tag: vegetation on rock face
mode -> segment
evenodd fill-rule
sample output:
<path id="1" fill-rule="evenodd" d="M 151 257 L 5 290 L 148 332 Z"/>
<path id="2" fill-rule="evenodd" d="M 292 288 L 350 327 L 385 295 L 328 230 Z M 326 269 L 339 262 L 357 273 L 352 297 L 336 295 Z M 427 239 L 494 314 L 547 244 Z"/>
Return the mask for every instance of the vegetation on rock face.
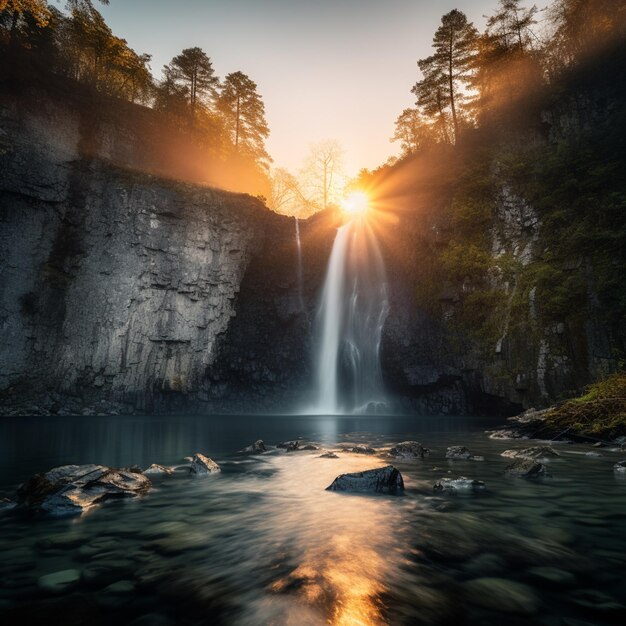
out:
<path id="1" fill-rule="evenodd" d="M 580 434 L 606 438 L 612 438 L 626 434 L 626 374 L 620 373 L 589 386 L 583 396 L 569 400 L 549 411 L 545 416 L 545 420 L 551 428 L 561 431 L 571 431 Z"/>

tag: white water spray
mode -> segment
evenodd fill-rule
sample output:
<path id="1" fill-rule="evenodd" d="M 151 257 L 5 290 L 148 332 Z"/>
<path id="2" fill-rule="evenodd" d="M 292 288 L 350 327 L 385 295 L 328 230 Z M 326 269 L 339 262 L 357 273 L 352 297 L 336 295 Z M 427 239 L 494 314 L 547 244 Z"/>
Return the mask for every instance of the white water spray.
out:
<path id="1" fill-rule="evenodd" d="M 380 348 L 382 329 L 389 310 L 386 279 L 382 258 L 375 234 L 364 218 L 356 218 L 339 228 L 333 245 L 321 298 L 316 339 L 316 400 L 311 412 L 322 414 L 381 412 L 386 404 L 380 365 Z"/>
<path id="2" fill-rule="evenodd" d="M 301 312 L 305 310 L 303 295 L 303 275 L 302 252 L 299 223 L 298 217 L 295 217 L 295 228 L 297 252 L 297 272 L 298 290 L 299 306 Z"/>

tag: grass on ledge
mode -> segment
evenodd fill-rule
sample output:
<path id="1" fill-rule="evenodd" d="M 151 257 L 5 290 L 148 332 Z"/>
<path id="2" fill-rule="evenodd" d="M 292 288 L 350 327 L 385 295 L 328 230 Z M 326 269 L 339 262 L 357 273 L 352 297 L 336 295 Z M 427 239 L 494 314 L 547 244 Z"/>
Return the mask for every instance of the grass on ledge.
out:
<path id="1" fill-rule="evenodd" d="M 580 434 L 609 439 L 626 434 L 626 373 L 616 373 L 608 378 L 588 386 L 585 395 L 567 401 L 551 410 L 546 416 L 546 422 L 555 428 L 562 431 L 568 429 Z"/>

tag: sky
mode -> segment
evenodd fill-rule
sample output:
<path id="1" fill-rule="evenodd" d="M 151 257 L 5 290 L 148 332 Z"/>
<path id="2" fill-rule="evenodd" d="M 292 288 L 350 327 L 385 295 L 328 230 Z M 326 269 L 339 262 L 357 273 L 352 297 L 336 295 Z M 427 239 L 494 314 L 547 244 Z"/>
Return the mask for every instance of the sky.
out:
<path id="1" fill-rule="evenodd" d="M 256 82 L 266 108 L 266 116 L 271 132 L 266 145 L 275 165 L 296 172 L 314 142 L 335 138 L 343 147 L 346 173 L 353 176 L 363 167 L 373 169 L 398 152 L 399 146 L 389 141 L 394 131 L 394 122 L 403 109 L 415 104 L 410 89 L 419 77 L 416 60 L 430 55 L 432 38 L 443 14 L 455 8 L 462 10 L 479 29 L 485 25 L 484 15 L 492 14 L 498 0 L 110 0 L 110 6 L 97 5 L 115 34 L 124 38 L 136 52 L 152 54 L 151 66 L 154 76 L 160 77 L 162 67 L 184 48 L 198 46 L 208 54 L 219 77 L 240 70 Z"/>

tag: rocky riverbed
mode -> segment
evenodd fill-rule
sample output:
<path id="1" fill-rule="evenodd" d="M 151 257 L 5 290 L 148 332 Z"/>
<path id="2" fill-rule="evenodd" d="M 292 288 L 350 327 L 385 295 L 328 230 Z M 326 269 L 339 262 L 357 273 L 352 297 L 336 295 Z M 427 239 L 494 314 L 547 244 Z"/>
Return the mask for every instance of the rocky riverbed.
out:
<path id="1" fill-rule="evenodd" d="M 81 515 L 60 518 L 44 514 L 30 515 L 28 507 L 5 507 L 0 514 L 0 575 L 6 583 L 0 591 L 0 614 L 12 623 L 62 622 L 66 624 L 99 623 L 158 624 L 346 624 L 358 619 L 365 624 L 544 624 L 548 626 L 622 623 L 626 614 L 623 568 L 626 563 L 626 475 L 621 447 L 488 437 L 498 424 L 485 419 L 241 417 L 220 418 L 92 418 L 91 423 L 63 418 L 0 421 L 0 495 L 13 499 L 20 483 L 28 484 L 33 474 L 64 479 L 69 471 L 48 476 L 52 467 L 92 465 L 94 481 L 119 487 L 120 467 L 151 485 L 134 496 L 100 502 Z M 82 470 L 72 476 L 89 488 Z M 327 490 L 338 482 L 348 490 Z M 546 471 L 528 472 L 538 465 Z"/>

